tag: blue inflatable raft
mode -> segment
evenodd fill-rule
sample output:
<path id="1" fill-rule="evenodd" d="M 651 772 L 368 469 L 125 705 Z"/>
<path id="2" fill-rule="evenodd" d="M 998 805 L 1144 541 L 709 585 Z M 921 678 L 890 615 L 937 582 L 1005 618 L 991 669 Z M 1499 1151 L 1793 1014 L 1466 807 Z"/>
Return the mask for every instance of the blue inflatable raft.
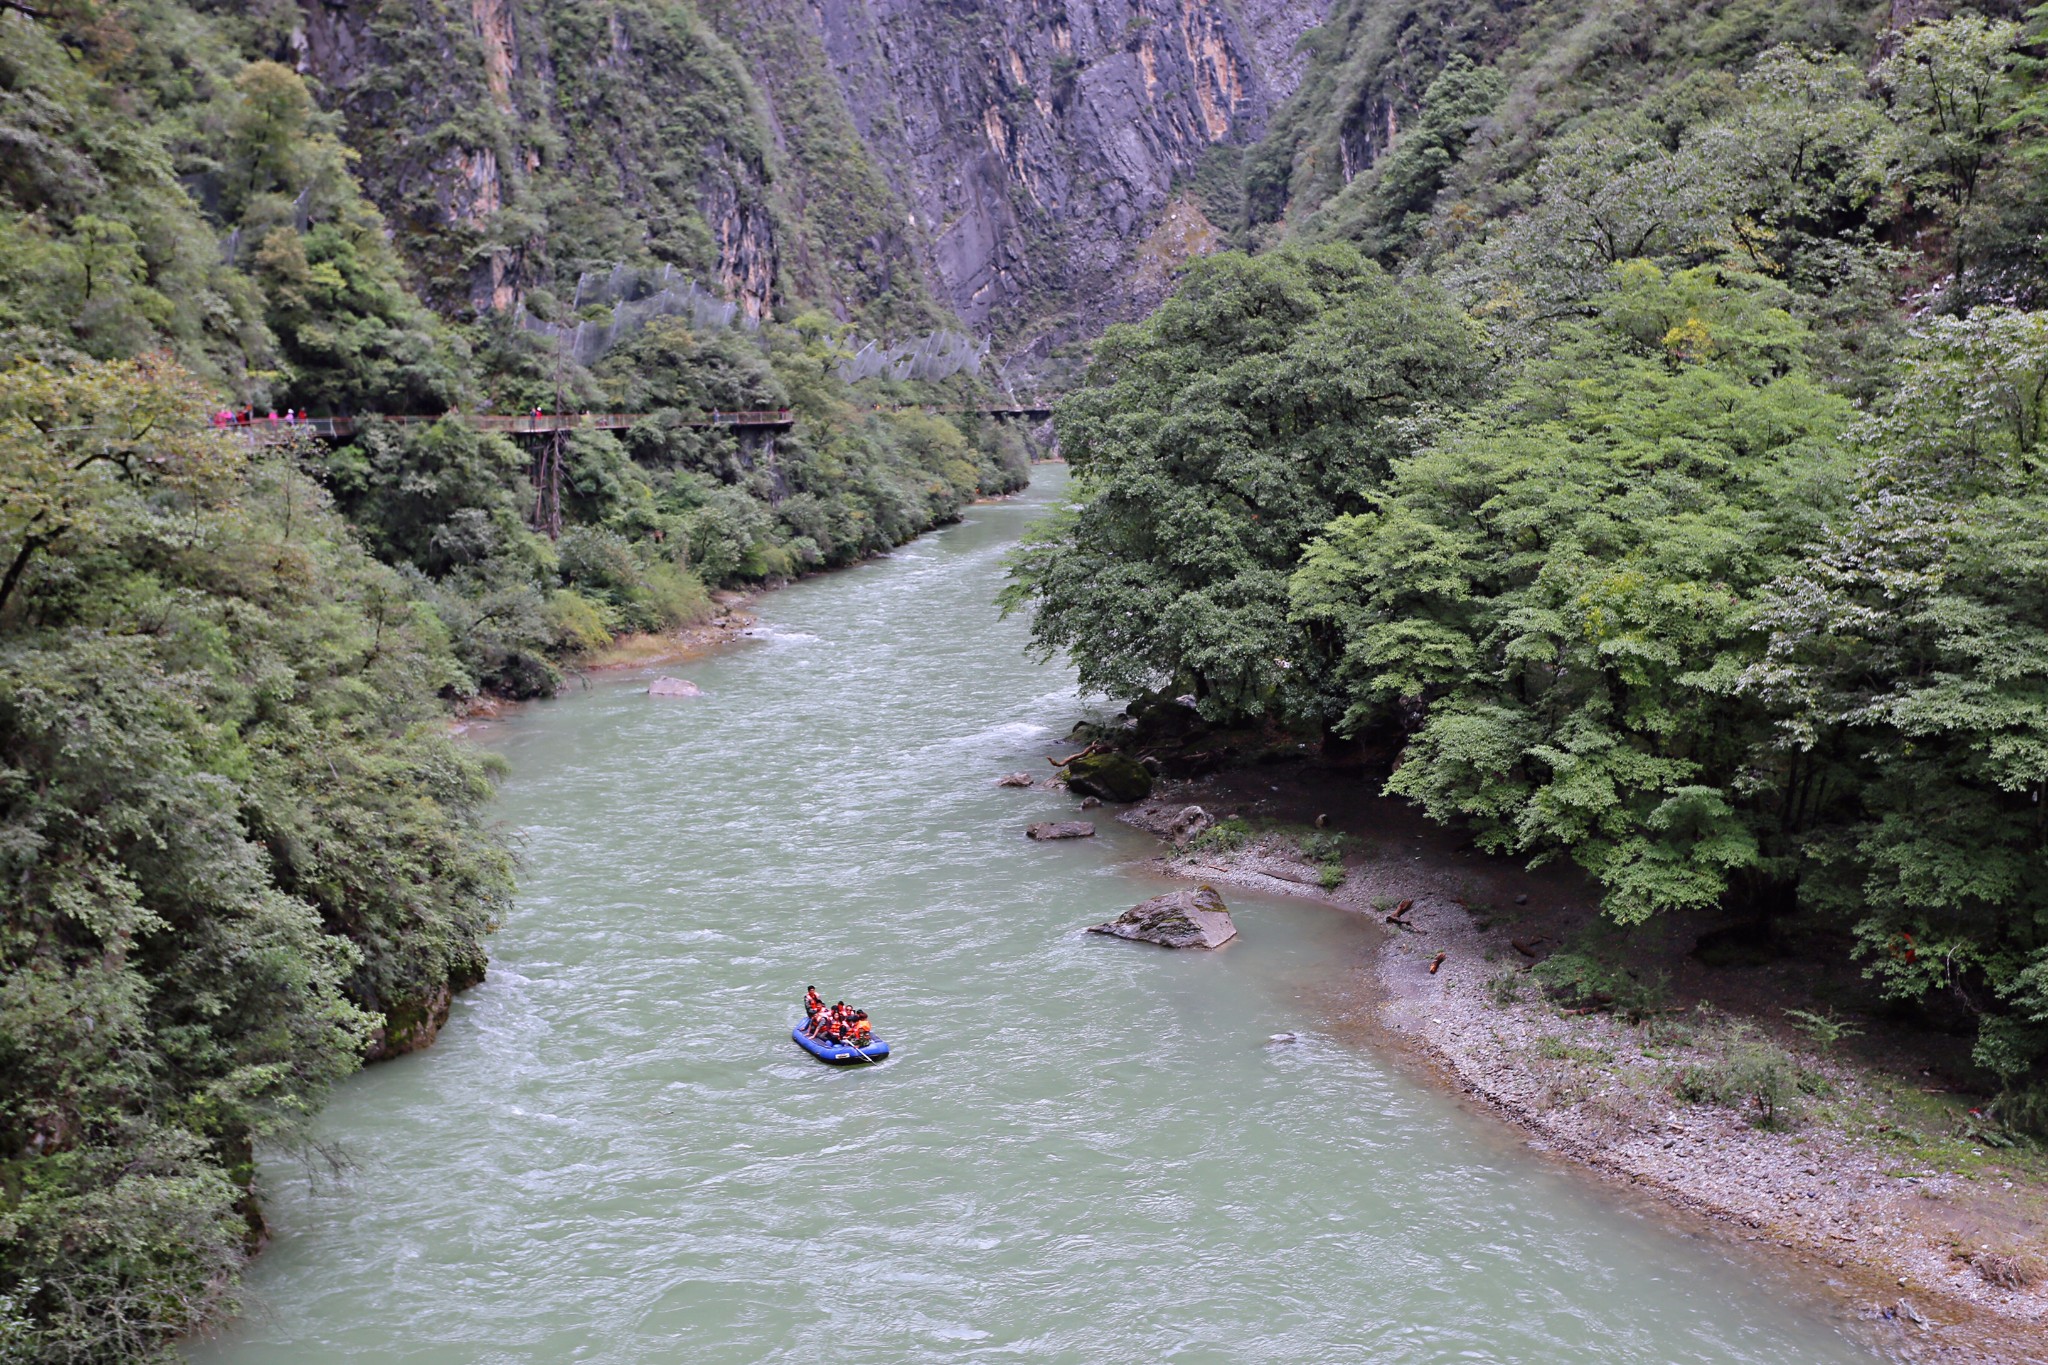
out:
<path id="1" fill-rule="evenodd" d="M 878 1036 L 864 1047 L 856 1047 L 849 1043 L 835 1043 L 807 1036 L 800 1026 L 792 1030 L 792 1037 L 797 1044 L 819 1060 L 833 1064 L 860 1064 L 880 1061 L 889 1055 L 889 1045 Z"/>

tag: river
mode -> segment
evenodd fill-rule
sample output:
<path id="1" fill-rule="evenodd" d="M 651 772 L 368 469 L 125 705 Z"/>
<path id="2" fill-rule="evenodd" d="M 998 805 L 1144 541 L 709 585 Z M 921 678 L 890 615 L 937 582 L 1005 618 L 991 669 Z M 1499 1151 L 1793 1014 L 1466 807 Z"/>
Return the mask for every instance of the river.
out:
<path id="1" fill-rule="evenodd" d="M 522 840 L 522 893 L 482 986 L 463 996 L 436 1046 L 349 1081 L 320 1120 L 321 1140 L 353 1161 L 342 1173 L 272 1157 L 263 1170 L 277 1240 L 252 1268 L 248 1317 L 190 1355 L 207 1365 L 326 1362 L 1154 1362 L 1849 1362 L 1878 1358 L 1835 1313 L 1796 1299 L 1772 1269 L 1624 1203 L 1388 1064 L 1355 1022 L 1357 977 L 1375 931 L 1342 911 L 1230 892 L 1242 935 L 1223 951 L 1178 953 L 1076 933 L 1163 886 L 1139 865 L 1152 841 L 1105 818 L 1094 841 L 1031 845 L 1025 823 L 1074 813 L 1071 797 L 991 786 L 999 773 L 1045 766 L 1082 708 L 1069 670 L 1025 658 L 1023 622 L 994 617 L 1001 555 L 1061 483 L 1055 469 L 1021 499 L 986 507 L 885 559 L 770 595 L 755 637 L 674 670 L 706 689 L 701 700 L 650 699 L 644 675 L 608 677 L 486 728 L 479 739 L 511 761 L 499 811 Z M 873 1069 L 832 1070 L 801 1055 L 786 1036 L 806 984 L 869 1008 L 897 1055 Z"/>

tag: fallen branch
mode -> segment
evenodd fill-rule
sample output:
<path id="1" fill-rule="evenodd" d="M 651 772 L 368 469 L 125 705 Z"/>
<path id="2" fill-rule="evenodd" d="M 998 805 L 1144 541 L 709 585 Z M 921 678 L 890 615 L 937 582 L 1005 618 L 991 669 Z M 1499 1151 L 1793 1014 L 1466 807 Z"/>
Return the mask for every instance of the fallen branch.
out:
<path id="1" fill-rule="evenodd" d="M 1545 940 L 1540 937 L 1528 940 L 1516 939 L 1509 940 L 1511 947 L 1526 958 L 1535 959 L 1538 955 L 1536 946 Z"/>
<path id="2" fill-rule="evenodd" d="M 1065 767 L 1074 762 L 1086 757 L 1093 756 L 1105 750 L 1106 746 L 1100 742 L 1090 744 L 1083 750 L 1064 758 L 1048 757 L 1048 762 L 1057 769 Z"/>
<path id="3" fill-rule="evenodd" d="M 1387 918 L 1388 923 L 1400 922 L 1414 905 L 1413 898 L 1402 901 Z"/>
<path id="4" fill-rule="evenodd" d="M 1430 975 L 1435 975 L 1443 964 L 1446 958 L 1447 954 L 1440 951 L 1435 956 L 1428 969 Z"/>

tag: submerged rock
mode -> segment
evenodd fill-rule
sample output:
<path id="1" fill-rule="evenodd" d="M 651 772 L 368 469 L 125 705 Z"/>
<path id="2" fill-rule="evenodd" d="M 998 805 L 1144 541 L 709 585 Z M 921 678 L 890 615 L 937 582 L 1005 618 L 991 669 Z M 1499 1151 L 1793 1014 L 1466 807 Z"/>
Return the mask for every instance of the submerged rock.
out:
<path id="1" fill-rule="evenodd" d="M 1000 787 L 1007 787 L 1028 788 L 1034 785 L 1034 780 L 1030 772 L 1016 772 L 997 778 L 994 784 Z"/>
<path id="2" fill-rule="evenodd" d="M 1235 937 L 1238 932 L 1221 896 L 1207 884 L 1155 897 L 1129 909 L 1115 920 L 1090 927 L 1087 931 L 1175 948 L 1194 947 L 1215 948 Z"/>
<path id="3" fill-rule="evenodd" d="M 1102 753 L 1078 757 L 1068 764 L 1063 774 L 1069 790 L 1080 796 L 1095 796 L 1103 800 L 1124 803 L 1140 801 L 1151 793 L 1154 775 L 1140 762 L 1118 753 Z"/>
<path id="4" fill-rule="evenodd" d="M 664 676 L 656 679 L 649 685 L 648 692 L 649 696 L 694 698 L 704 696 L 702 690 L 693 682 L 677 678 Z"/>
<path id="5" fill-rule="evenodd" d="M 1028 838 L 1039 841 L 1091 837 L 1096 833 L 1093 823 L 1085 821 L 1063 821 L 1059 822 L 1041 822 L 1027 827 L 1026 834 Z"/>

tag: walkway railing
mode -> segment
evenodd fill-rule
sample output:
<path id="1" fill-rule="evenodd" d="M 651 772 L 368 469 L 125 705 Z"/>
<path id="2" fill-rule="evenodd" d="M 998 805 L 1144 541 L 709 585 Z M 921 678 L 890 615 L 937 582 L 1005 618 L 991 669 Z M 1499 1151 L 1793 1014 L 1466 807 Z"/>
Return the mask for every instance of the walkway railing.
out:
<path id="1" fill-rule="evenodd" d="M 644 419 L 647 414 L 623 413 L 586 413 L 525 415 L 450 413 L 429 415 L 381 415 L 362 417 L 255 418 L 232 426 L 256 443 L 282 443 L 300 432 L 330 438 L 348 437 L 375 425 L 430 426 L 444 420 L 458 420 L 478 429 L 509 434 L 547 434 L 567 430 L 616 430 L 629 428 Z M 790 409 L 767 410 L 713 411 L 686 418 L 682 424 L 690 427 L 786 428 L 794 424 Z"/>
<path id="2" fill-rule="evenodd" d="M 459 420 L 477 429 L 514 435 L 548 434 L 568 430 L 619 430 L 632 427 L 650 415 L 637 413 L 489 414 L 456 412 L 443 414 L 410 414 L 284 418 L 261 417 L 232 423 L 227 429 L 243 433 L 253 444 L 283 444 L 299 433 L 330 438 L 347 438 L 375 425 L 430 426 L 445 420 Z M 794 415 L 789 408 L 766 410 L 715 410 L 684 418 L 682 425 L 699 428 L 786 429 L 794 425 Z M 920 411 L 937 415 L 975 413 L 986 416 L 1043 418 L 1051 415 L 1051 404 L 1024 403 L 1008 405 L 893 405 L 874 409 L 889 412 Z"/>

